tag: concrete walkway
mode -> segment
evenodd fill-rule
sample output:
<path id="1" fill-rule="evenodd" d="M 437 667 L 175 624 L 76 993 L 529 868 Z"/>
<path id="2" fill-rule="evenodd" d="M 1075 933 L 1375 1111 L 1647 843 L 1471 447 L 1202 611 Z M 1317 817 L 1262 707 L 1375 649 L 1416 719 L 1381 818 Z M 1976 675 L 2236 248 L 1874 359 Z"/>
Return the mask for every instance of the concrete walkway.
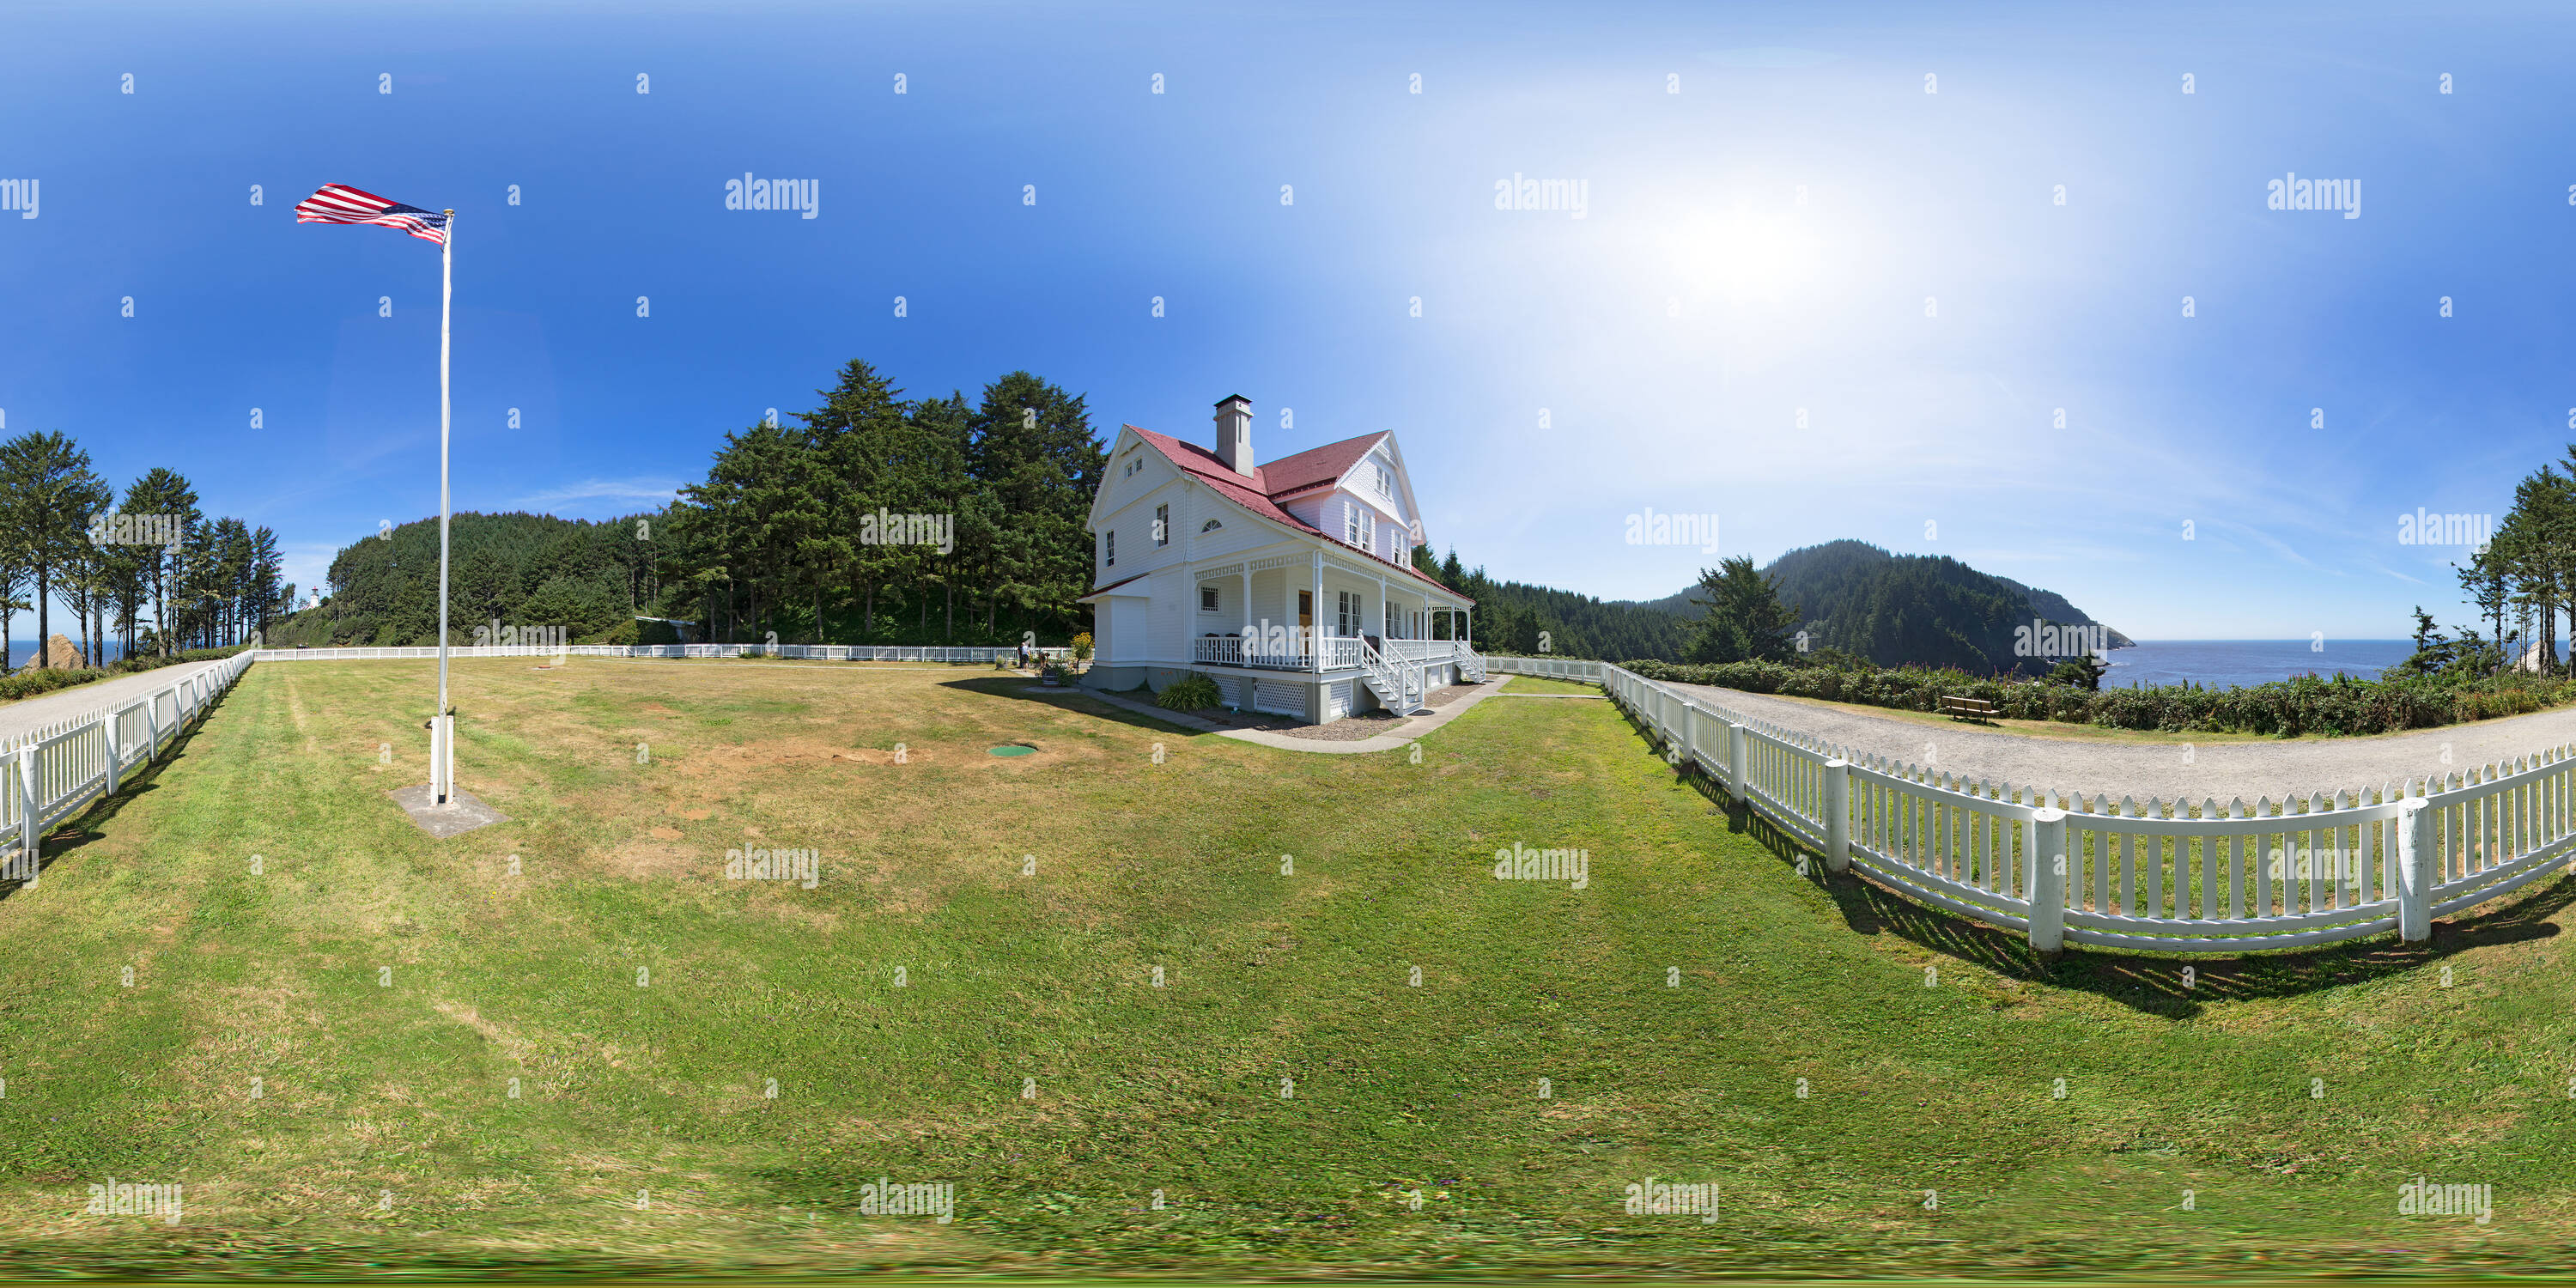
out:
<path id="1" fill-rule="evenodd" d="M 2231 801 L 2383 787 L 2414 778 L 2462 771 L 2576 742 L 2576 708 L 2398 734 L 2359 737 L 2194 744 L 2189 734 L 2152 735 L 2161 741 L 2096 742 L 2020 734 L 1961 723 L 1944 726 L 1863 714 L 1779 697 L 1704 686 L 1676 685 L 1675 689 L 1750 718 L 1770 722 L 1858 752 L 1874 753 L 1932 770 L 2073 795 Z"/>
<path id="2" fill-rule="evenodd" d="M 136 700 L 170 686 L 189 675 L 220 665 L 220 661 L 176 665 L 102 680 L 0 706 L 0 745 L 5 745 L 51 725 L 74 720 Z"/>
<path id="3" fill-rule="evenodd" d="M 1494 697 L 1510 676 L 1494 675 L 1465 695 L 1437 709 L 1408 718 L 1388 732 L 1349 742 L 1304 738 L 1271 731 L 1228 728 L 1195 716 L 1168 710 L 1124 695 L 1086 688 L 1051 689 L 1039 685 L 1023 691 L 1039 694 L 1076 693 L 1186 728 L 1285 750 L 1324 754 L 1363 754 L 1403 749 L 1422 736 L 1445 725 L 1486 698 Z"/>

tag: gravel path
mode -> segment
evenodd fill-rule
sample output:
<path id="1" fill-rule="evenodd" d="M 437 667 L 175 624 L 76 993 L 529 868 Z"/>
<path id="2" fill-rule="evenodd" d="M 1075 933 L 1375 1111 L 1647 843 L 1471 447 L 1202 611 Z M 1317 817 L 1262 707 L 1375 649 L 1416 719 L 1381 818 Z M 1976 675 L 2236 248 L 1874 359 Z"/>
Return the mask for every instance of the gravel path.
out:
<path id="1" fill-rule="evenodd" d="M 5 745 L 43 727 L 103 710 L 173 685 L 186 676 L 219 665 L 220 661 L 171 666 L 99 681 L 0 706 L 0 745 Z"/>
<path id="2" fill-rule="evenodd" d="M 2096 743 L 1983 729 L 1963 723 L 1945 727 L 1861 714 L 1782 698 L 1704 686 L 1675 685 L 1695 698 L 1859 752 L 1880 754 L 1936 771 L 2072 794 L 2220 800 L 2271 798 L 2383 786 L 2407 778 L 2460 771 L 2576 742 L 2576 708 L 2406 733 L 2358 738 L 2192 744 L 2181 733 L 2162 743 Z"/>

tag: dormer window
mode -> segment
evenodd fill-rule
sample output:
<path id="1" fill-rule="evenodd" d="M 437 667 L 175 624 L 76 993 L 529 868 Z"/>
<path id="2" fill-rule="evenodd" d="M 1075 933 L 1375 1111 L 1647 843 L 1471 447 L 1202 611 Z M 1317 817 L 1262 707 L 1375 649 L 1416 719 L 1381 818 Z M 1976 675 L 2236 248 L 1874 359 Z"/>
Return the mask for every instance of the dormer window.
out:
<path id="1" fill-rule="evenodd" d="M 1373 550 L 1374 526 L 1374 511 L 1353 501 L 1346 500 L 1346 542 L 1364 550 Z"/>

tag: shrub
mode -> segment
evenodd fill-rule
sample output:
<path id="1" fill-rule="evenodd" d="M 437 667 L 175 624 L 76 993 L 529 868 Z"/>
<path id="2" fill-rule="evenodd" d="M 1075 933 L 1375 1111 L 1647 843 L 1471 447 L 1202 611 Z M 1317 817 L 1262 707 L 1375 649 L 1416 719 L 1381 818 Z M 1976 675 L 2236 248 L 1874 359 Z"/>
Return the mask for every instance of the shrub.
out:
<path id="1" fill-rule="evenodd" d="M 1826 669 L 1757 661 L 1694 666 L 1648 661 L 1626 664 L 1628 669 L 1649 679 L 1919 711 L 1934 711 L 1943 694 L 1987 699 L 2005 718 L 2093 724 L 2104 727 L 2165 732 L 2248 732 L 2287 737 L 2308 734 L 2352 735 L 2424 728 L 2541 710 L 2576 699 L 2576 680 L 2510 674 L 2457 683 L 2419 676 L 2370 681 L 2342 675 L 2330 680 L 2311 675 L 2251 687 L 2216 690 L 2194 685 L 2096 690 L 2039 681 L 1980 678 L 1955 670 L 1920 668 Z"/>
<path id="2" fill-rule="evenodd" d="M 1092 633 L 1084 632 L 1073 636 L 1070 642 L 1071 655 L 1077 661 L 1088 661 L 1092 656 L 1095 642 Z"/>
<path id="3" fill-rule="evenodd" d="M 1204 675 L 1192 674 L 1186 678 L 1168 685 L 1156 696 L 1156 706 L 1177 711 L 1192 711 L 1218 705 L 1222 700 L 1222 695 L 1213 681 Z"/>
<path id="4" fill-rule="evenodd" d="M 115 675 L 136 673 L 184 663 L 218 660 L 242 651 L 239 647 L 188 650 L 167 658 L 147 655 L 119 659 L 102 668 L 84 669 L 62 668 L 31 668 L 0 678 L 0 701 L 15 701 L 86 684 Z"/>

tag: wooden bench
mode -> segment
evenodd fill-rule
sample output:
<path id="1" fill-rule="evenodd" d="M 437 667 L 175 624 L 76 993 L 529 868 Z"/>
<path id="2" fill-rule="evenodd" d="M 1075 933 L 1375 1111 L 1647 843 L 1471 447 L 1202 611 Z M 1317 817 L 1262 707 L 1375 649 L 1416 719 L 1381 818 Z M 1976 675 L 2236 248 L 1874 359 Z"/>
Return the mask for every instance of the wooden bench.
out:
<path id="1" fill-rule="evenodd" d="M 1956 720 L 1975 718 L 1992 719 L 1999 715 L 1998 709 L 1988 700 L 1972 697 L 1945 695 L 1939 698 L 1939 711 Z"/>

